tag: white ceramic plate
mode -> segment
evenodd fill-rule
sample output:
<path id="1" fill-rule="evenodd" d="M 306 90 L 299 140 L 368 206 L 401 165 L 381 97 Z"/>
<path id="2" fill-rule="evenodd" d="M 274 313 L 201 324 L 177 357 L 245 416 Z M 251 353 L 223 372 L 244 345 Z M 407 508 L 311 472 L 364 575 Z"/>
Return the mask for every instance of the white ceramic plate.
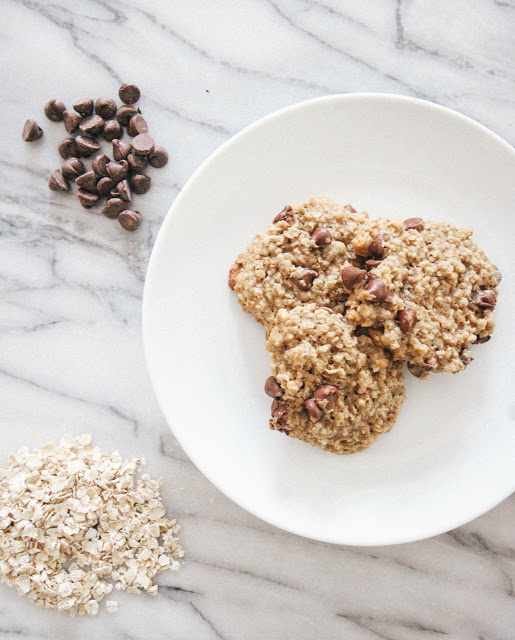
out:
<path id="1" fill-rule="evenodd" d="M 378 545 L 412 541 L 447 531 L 484 513 L 514 491 L 515 436 L 513 310 L 514 201 L 515 153 L 509 145 L 481 125 L 457 113 L 431 103 L 396 95 L 348 94 L 312 100 L 279 111 L 250 126 L 223 145 L 194 174 L 175 201 L 160 231 L 148 269 L 143 306 L 143 333 L 149 371 L 160 405 L 179 443 L 206 477 L 230 498 L 256 516 L 286 530 L 318 540 L 355 545 Z M 270 368 L 263 328 L 241 310 L 227 283 L 228 271 L 237 254 L 244 250 L 256 232 L 264 229 L 285 203 L 302 201 L 312 196 L 326 196 L 368 211 L 372 216 L 419 217 L 446 220 L 475 230 L 474 238 L 504 273 L 494 338 L 488 343 L 474 348 L 475 361 L 460 375 L 438 374 L 423 382 L 406 374 L 407 399 L 395 427 L 364 452 L 345 457 L 327 453 L 268 429 L 270 401 L 262 389 Z"/>

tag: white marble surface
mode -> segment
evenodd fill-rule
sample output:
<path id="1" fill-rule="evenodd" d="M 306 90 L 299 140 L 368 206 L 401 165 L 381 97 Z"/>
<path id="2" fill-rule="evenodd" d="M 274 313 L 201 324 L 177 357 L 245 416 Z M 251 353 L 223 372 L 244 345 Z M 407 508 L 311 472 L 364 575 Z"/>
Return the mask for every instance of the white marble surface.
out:
<path id="1" fill-rule="evenodd" d="M 165 477 L 164 501 L 183 526 L 181 538 L 188 555 L 181 573 L 162 573 L 159 597 L 120 596 L 120 614 L 76 619 L 51 611 L 41 611 L 4 586 L 0 587 L 0 639 L 147 639 L 197 640 L 284 639 L 424 640 L 434 638 L 505 640 L 515 637 L 515 601 L 513 597 L 515 501 L 512 497 L 479 519 L 448 534 L 417 543 L 385 548 L 338 547 L 307 541 L 263 524 L 230 502 L 205 480 L 176 444 L 156 404 L 144 367 L 140 326 L 141 297 L 147 262 L 160 224 L 178 191 L 201 161 L 231 135 L 255 119 L 294 102 L 330 93 L 370 90 L 418 96 L 455 108 L 487 125 L 513 144 L 513 68 L 515 9 L 510 0 L 369 0 L 362 2 L 330 0 L 146 0 L 3 0 L 0 24 L 0 97 L 2 101 L 0 175 L 0 456 L 4 463 L 8 452 L 24 444 L 35 447 L 66 432 L 93 432 L 96 444 L 130 455 L 146 455 L 150 474 Z M 120 81 L 134 81 L 144 90 L 141 105 L 153 133 L 172 153 L 168 167 L 152 171 L 153 189 L 137 202 L 145 221 L 135 234 L 124 233 L 116 222 L 83 210 L 74 197 L 48 192 L 47 175 L 58 164 L 56 145 L 64 129 L 43 119 L 42 104 L 52 96 L 69 103 L 84 95 L 115 95 Z M 43 140 L 30 146 L 20 140 L 25 118 L 36 117 L 46 130 Z"/>

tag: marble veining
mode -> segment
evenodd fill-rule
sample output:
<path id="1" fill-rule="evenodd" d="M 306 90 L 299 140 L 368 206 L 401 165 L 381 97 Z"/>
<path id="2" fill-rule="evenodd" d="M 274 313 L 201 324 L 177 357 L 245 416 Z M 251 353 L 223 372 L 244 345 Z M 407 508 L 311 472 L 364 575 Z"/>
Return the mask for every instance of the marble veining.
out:
<path id="1" fill-rule="evenodd" d="M 142 287 L 151 250 L 166 210 L 196 167 L 226 139 L 257 118 L 298 101 L 332 93 L 355 91 L 384 91 L 429 99 L 474 117 L 513 143 L 515 5 L 508 0 L 371 0 L 363 3 L 340 0 L 147 0 L 3 0 L 0 27 L 0 93 L 2 104 L 0 175 L 0 454 L 4 462 L 8 452 L 22 445 L 38 446 L 67 432 L 92 432 L 99 446 L 147 458 L 149 473 L 164 476 L 163 501 L 183 525 L 181 540 L 188 554 L 182 572 L 160 575 L 161 590 L 156 598 L 119 595 L 120 614 L 77 619 L 38 609 L 6 587 L 0 586 L 0 639 L 196 640 L 285 639 L 423 640 L 446 637 L 455 640 L 508 640 L 515 637 L 513 497 L 466 526 L 426 541 L 392 547 L 362 548 L 332 546 L 295 537 L 261 522 L 226 499 L 195 468 L 173 438 L 157 406 L 145 369 L 140 329 Z M 117 223 L 82 209 L 74 197 L 48 191 L 47 176 L 59 163 L 56 147 L 65 130 L 45 120 L 41 108 L 47 99 L 58 96 L 68 104 L 84 95 L 115 95 L 120 81 L 135 81 L 143 91 L 141 105 L 154 136 L 169 149 L 171 160 L 165 169 L 151 171 L 153 189 L 135 201 L 144 218 L 137 234 L 123 233 Z M 43 139 L 31 145 L 21 142 L 21 130 L 26 117 L 35 117 L 46 131 Z"/>

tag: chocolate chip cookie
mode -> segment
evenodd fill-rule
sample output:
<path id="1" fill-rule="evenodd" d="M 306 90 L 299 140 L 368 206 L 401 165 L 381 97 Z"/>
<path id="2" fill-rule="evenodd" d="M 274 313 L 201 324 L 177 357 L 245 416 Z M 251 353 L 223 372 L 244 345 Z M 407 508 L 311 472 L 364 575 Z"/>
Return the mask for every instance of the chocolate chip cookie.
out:
<path id="1" fill-rule="evenodd" d="M 356 212 L 350 205 L 342 206 L 327 198 L 314 198 L 306 203 L 292 207 L 288 206 L 278 213 L 266 231 L 257 234 L 244 254 L 240 254 L 230 271 L 229 284 L 236 293 L 243 309 L 254 316 L 262 324 L 270 326 L 278 309 L 290 309 L 302 303 L 314 302 L 321 306 L 326 306 L 342 313 L 347 295 L 339 275 L 343 262 L 355 262 L 355 257 L 351 242 L 361 226 L 368 220 L 368 214 Z"/>
<path id="2" fill-rule="evenodd" d="M 368 335 L 355 335 L 352 328 L 341 314 L 314 304 L 303 304 L 290 309 L 282 309 L 278 311 L 268 337 L 267 348 L 272 357 L 272 376 L 265 382 L 265 392 L 273 399 L 270 427 L 313 445 L 338 454 L 349 454 L 366 448 L 382 433 L 389 431 L 394 423 L 405 397 L 401 362 L 395 362 L 385 349 L 376 346 Z"/>
<path id="3" fill-rule="evenodd" d="M 385 218 L 366 221 L 352 240 L 353 251 L 362 259 L 361 268 L 356 269 L 355 262 L 343 265 L 341 274 L 345 289 L 350 295 L 346 303 L 347 308 L 346 317 L 349 322 L 369 333 L 375 343 L 388 349 L 395 359 L 407 361 L 409 370 L 418 377 L 427 377 L 430 372 L 460 372 L 471 360 L 470 345 L 488 340 L 494 328 L 494 310 L 501 274 L 485 254 L 471 239 L 472 231 L 460 229 L 446 222 L 434 222 L 413 218 L 404 221 Z"/>

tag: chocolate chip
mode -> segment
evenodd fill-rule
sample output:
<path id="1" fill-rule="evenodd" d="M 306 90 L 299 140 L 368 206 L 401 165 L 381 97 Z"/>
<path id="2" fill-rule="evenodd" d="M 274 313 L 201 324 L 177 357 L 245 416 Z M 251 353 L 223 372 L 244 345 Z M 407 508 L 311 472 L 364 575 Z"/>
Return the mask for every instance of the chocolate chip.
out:
<path id="1" fill-rule="evenodd" d="M 134 137 L 132 145 L 135 153 L 146 156 L 151 154 L 154 150 L 154 139 L 150 135 L 146 134 L 140 134 Z"/>
<path id="2" fill-rule="evenodd" d="M 54 191 L 66 191 L 70 189 L 70 186 L 68 181 L 64 176 L 60 170 L 54 170 L 50 176 L 49 183 L 49 188 Z"/>
<path id="3" fill-rule="evenodd" d="M 294 217 L 292 213 L 292 208 L 290 205 L 286 205 L 275 217 L 273 220 L 273 224 L 281 221 L 285 221 L 289 223 L 293 221 Z"/>
<path id="4" fill-rule="evenodd" d="M 317 227 L 311 235 L 311 237 L 315 244 L 320 247 L 329 245 L 332 241 L 332 236 L 328 229 L 324 227 Z"/>
<path id="5" fill-rule="evenodd" d="M 497 285 L 501 283 L 502 279 L 502 274 L 500 270 L 494 265 L 493 266 L 493 276 L 497 284 Z"/>
<path id="6" fill-rule="evenodd" d="M 142 134 L 148 134 L 148 126 L 145 120 L 142 115 L 137 113 L 132 116 L 129 122 L 127 130 L 128 134 L 133 137 Z"/>
<path id="7" fill-rule="evenodd" d="M 322 417 L 323 413 L 321 409 L 313 399 L 307 399 L 304 403 L 310 421 L 315 422 L 319 421 Z"/>
<path id="8" fill-rule="evenodd" d="M 380 317 L 376 317 L 373 322 L 372 326 L 370 328 L 381 333 L 384 333 L 384 327 L 385 329 L 384 320 Z"/>
<path id="9" fill-rule="evenodd" d="M 99 134 L 102 130 L 104 126 L 104 120 L 98 115 L 93 115 L 83 120 L 80 124 L 79 128 L 82 133 L 87 134 L 91 136 L 95 136 Z"/>
<path id="10" fill-rule="evenodd" d="M 122 105 L 116 112 L 116 118 L 120 124 L 124 126 L 128 126 L 131 118 L 138 113 L 134 107 L 126 105 Z"/>
<path id="11" fill-rule="evenodd" d="M 114 181 L 108 177 L 102 177 L 97 184 L 97 191 L 101 196 L 106 198 L 110 196 L 112 190 L 116 186 Z"/>
<path id="12" fill-rule="evenodd" d="M 491 339 L 492 336 L 491 335 L 487 335 L 483 337 L 479 337 L 476 341 L 475 344 L 483 344 L 487 342 Z"/>
<path id="13" fill-rule="evenodd" d="M 121 198 L 124 202 L 131 202 L 132 196 L 128 181 L 124 180 L 119 182 L 112 191 L 111 194 L 113 197 L 117 197 Z"/>
<path id="14" fill-rule="evenodd" d="M 378 278 L 374 278 L 371 280 L 369 280 L 365 286 L 364 290 L 368 292 L 371 297 L 372 301 L 379 303 L 384 302 L 388 297 L 388 291 L 386 286 L 383 281 Z"/>
<path id="15" fill-rule="evenodd" d="M 271 410 L 271 415 L 272 417 L 269 423 L 271 428 L 278 429 L 284 425 L 286 417 L 288 413 L 288 406 L 285 402 L 274 399 L 272 403 Z"/>
<path id="16" fill-rule="evenodd" d="M 483 309 L 494 309 L 496 305 L 496 296 L 494 292 L 490 290 L 483 290 L 478 293 L 475 297 L 473 301 L 477 306 Z"/>
<path id="17" fill-rule="evenodd" d="M 384 249 L 383 245 L 384 235 L 383 233 L 379 233 L 373 238 L 368 248 L 368 255 L 375 259 L 380 260 L 384 258 Z"/>
<path id="18" fill-rule="evenodd" d="M 348 291 L 352 291 L 356 285 L 362 284 L 366 281 L 367 277 L 367 273 L 364 269 L 360 269 L 349 264 L 346 264 L 341 270 L 341 276 L 343 285 Z"/>
<path id="19" fill-rule="evenodd" d="M 65 128 L 68 133 L 72 133 L 76 131 L 82 121 L 82 117 L 73 111 L 66 110 L 63 115 L 63 120 Z"/>
<path id="20" fill-rule="evenodd" d="M 125 210 L 126 204 L 119 198 L 111 198 L 106 201 L 104 208 L 102 210 L 102 214 L 109 218 L 117 218 L 121 212 Z"/>
<path id="21" fill-rule="evenodd" d="M 147 168 L 148 164 L 148 159 L 144 156 L 140 156 L 132 152 L 127 156 L 127 160 L 129 164 L 130 170 L 135 173 L 138 173 L 142 171 Z"/>
<path id="22" fill-rule="evenodd" d="M 149 176 L 142 174 L 134 174 L 129 179 L 129 183 L 131 188 L 134 193 L 139 194 L 143 194 L 149 191 L 151 184 L 151 179 Z"/>
<path id="23" fill-rule="evenodd" d="M 117 183 L 126 178 L 128 173 L 128 164 L 126 160 L 122 160 L 119 162 L 112 161 L 107 164 L 106 170 L 109 176 Z"/>
<path id="24" fill-rule="evenodd" d="M 311 269 L 307 269 L 300 275 L 291 276 L 297 287 L 302 291 L 307 291 L 311 289 L 314 279 L 319 275 L 316 271 Z"/>
<path id="25" fill-rule="evenodd" d="M 417 321 L 417 317 L 416 310 L 412 309 L 404 309 L 399 311 L 397 315 L 397 321 L 402 332 L 407 333 L 411 331 L 414 327 Z"/>
<path id="26" fill-rule="evenodd" d="M 79 153 L 82 157 L 89 157 L 95 153 L 100 150 L 100 144 L 96 141 L 90 138 L 80 135 L 75 138 L 75 142 Z"/>
<path id="27" fill-rule="evenodd" d="M 124 210 L 120 214 L 118 219 L 121 225 L 125 230 L 130 231 L 135 231 L 138 227 L 140 223 L 141 219 L 141 215 L 138 211 Z"/>
<path id="28" fill-rule="evenodd" d="M 433 367 L 429 365 L 414 365 L 408 362 L 407 368 L 410 373 L 414 376 L 420 379 L 427 379 L 430 373 L 434 371 Z"/>
<path id="29" fill-rule="evenodd" d="M 132 84 L 123 83 L 119 89 L 119 96 L 121 101 L 128 105 L 131 105 L 137 102 L 140 98 L 140 90 L 136 85 Z"/>
<path id="30" fill-rule="evenodd" d="M 121 139 L 123 135 L 123 129 L 119 122 L 115 120 L 107 120 L 104 125 L 103 133 L 103 137 L 107 142 L 111 142 L 115 139 Z"/>
<path id="31" fill-rule="evenodd" d="M 412 230 L 422 231 L 424 228 L 424 221 L 420 218 L 409 218 L 405 220 L 404 221 L 404 228 L 407 230 Z"/>
<path id="32" fill-rule="evenodd" d="M 356 337 L 363 336 L 369 336 L 369 328 L 367 327 L 362 326 L 358 325 L 354 330 L 354 334 Z"/>
<path id="33" fill-rule="evenodd" d="M 352 213 L 356 213 L 357 212 L 350 203 L 344 206 L 344 208 L 348 211 Z"/>
<path id="34" fill-rule="evenodd" d="M 58 147 L 58 151 L 60 155 L 63 159 L 70 157 L 77 157 L 81 155 L 75 138 L 66 138 L 59 143 Z"/>
<path id="35" fill-rule="evenodd" d="M 315 390 L 313 396 L 315 401 L 319 407 L 325 411 L 329 411 L 333 409 L 335 405 L 337 397 L 337 392 L 338 390 L 336 386 L 328 384 L 319 387 Z"/>
<path id="36" fill-rule="evenodd" d="M 59 122 L 63 120 L 63 116 L 66 109 L 64 103 L 56 99 L 52 99 L 45 104 L 44 111 L 46 117 L 50 120 L 54 122 Z"/>
<path id="37" fill-rule="evenodd" d="M 116 113 L 117 109 L 115 101 L 110 98 L 104 97 L 99 97 L 95 102 L 95 111 L 98 115 L 104 119 L 109 119 L 113 117 Z"/>
<path id="38" fill-rule="evenodd" d="M 69 180 L 74 180 L 85 172 L 85 168 L 83 163 L 76 157 L 69 157 L 64 160 L 62 164 L 61 170 L 64 176 Z"/>
<path id="39" fill-rule="evenodd" d="M 87 118 L 93 114 L 94 102 L 92 98 L 82 98 L 74 103 L 73 106 L 74 110 L 82 116 Z"/>
<path id="40" fill-rule="evenodd" d="M 78 189 L 77 196 L 81 204 L 85 208 L 90 208 L 96 204 L 99 199 L 99 195 L 90 192 L 83 189 Z"/>
<path id="41" fill-rule="evenodd" d="M 112 142 L 113 152 L 113 157 L 115 161 L 119 161 L 127 158 L 133 147 L 128 143 L 126 143 L 118 139 L 114 139 Z"/>
<path id="42" fill-rule="evenodd" d="M 165 166 L 168 162 L 169 157 L 166 149 L 161 146 L 156 146 L 154 152 L 150 154 L 149 159 L 149 163 L 152 167 L 157 168 L 161 168 Z"/>
<path id="43" fill-rule="evenodd" d="M 77 177 L 75 181 L 78 186 L 82 189 L 91 193 L 97 193 L 97 184 L 98 178 L 94 171 L 88 171 Z"/>
<path id="44" fill-rule="evenodd" d="M 22 133 L 22 139 L 27 142 L 35 141 L 39 139 L 43 136 L 43 132 L 42 128 L 38 125 L 36 121 L 32 119 L 27 119 L 24 125 Z"/>
<path id="45" fill-rule="evenodd" d="M 265 392 L 269 397 L 274 398 L 281 397 L 284 393 L 284 391 L 278 383 L 275 377 L 271 376 L 265 381 L 264 388 Z"/>
<path id="46" fill-rule="evenodd" d="M 92 168 L 96 175 L 101 178 L 107 176 L 107 168 L 106 170 L 107 165 L 110 161 L 110 158 L 106 154 L 103 153 L 96 155 L 92 162 Z"/>
<path id="47" fill-rule="evenodd" d="M 374 268 L 381 264 L 382 260 L 372 259 L 370 259 L 365 261 L 365 263 L 368 268 Z"/>
<path id="48" fill-rule="evenodd" d="M 80 188 L 92 193 L 97 193 L 97 184 L 98 178 L 94 171 L 89 171 L 76 178 L 75 182 Z"/>

